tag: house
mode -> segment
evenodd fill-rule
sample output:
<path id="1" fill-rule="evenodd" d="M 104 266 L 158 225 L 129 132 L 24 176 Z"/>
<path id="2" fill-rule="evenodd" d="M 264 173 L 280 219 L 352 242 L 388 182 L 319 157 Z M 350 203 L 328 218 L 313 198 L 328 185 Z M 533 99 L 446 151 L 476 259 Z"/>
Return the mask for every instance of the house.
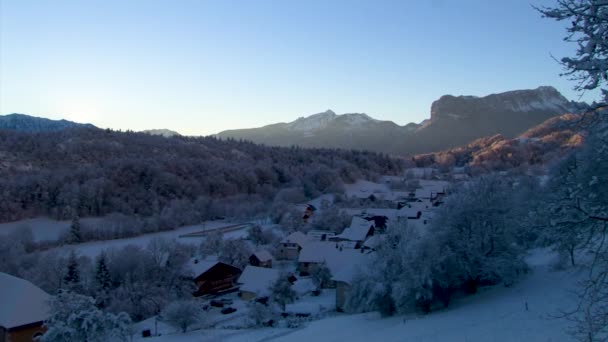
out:
<path id="1" fill-rule="evenodd" d="M 319 241 L 317 242 L 310 242 L 306 244 L 300 253 L 298 260 L 298 270 L 301 275 L 307 275 L 314 271 L 323 265 L 329 269 L 332 275 L 349 265 L 354 264 L 358 264 L 366 255 L 363 250 L 351 248 L 345 248 L 339 244 L 342 242 L 328 242 Z"/>
<path id="2" fill-rule="evenodd" d="M 273 258 L 271 254 L 267 251 L 266 250 L 262 250 L 254 253 L 249 257 L 249 262 L 252 266 L 261 267 L 272 268 L 272 264 Z"/>
<path id="3" fill-rule="evenodd" d="M 241 273 L 240 269 L 231 265 L 215 260 L 203 260 L 193 259 L 186 264 L 186 272 L 191 276 L 197 287 L 197 289 L 193 296 L 213 295 L 233 290 L 236 290 L 236 281 Z"/>
<path id="4" fill-rule="evenodd" d="M 332 281 L 334 281 L 336 285 L 336 296 L 335 300 L 336 306 L 336 310 L 339 312 L 347 312 L 348 310 L 346 304 L 349 297 L 355 275 L 357 271 L 357 265 L 350 265 L 344 268 L 332 276 Z"/>
<path id="5" fill-rule="evenodd" d="M 313 216 L 317 209 L 316 207 L 310 204 L 309 203 L 306 207 L 306 208 L 304 211 L 303 218 L 304 222 L 308 222 L 308 219 Z"/>
<path id="6" fill-rule="evenodd" d="M 238 283 L 240 284 L 240 289 L 239 296 L 244 300 L 251 300 L 256 298 L 267 297 L 269 296 L 273 285 L 279 277 L 279 270 L 275 269 L 252 266 L 248 265 L 238 279 Z"/>
<path id="7" fill-rule="evenodd" d="M 351 225 L 342 232 L 341 234 L 337 235 L 330 240 L 335 241 L 353 241 L 357 242 L 357 246 L 354 248 L 359 248 L 368 237 L 374 235 L 374 223 L 363 218 L 359 217 L 353 217 L 351 221 Z"/>
<path id="8" fill-rule="evenodd" d="M 50 295 L 28 281 L 0 272 L 0 342 L 18 342 L 33 341 L 42 336 L 45 330 L 43 323 L 49 316 L 49 303 Z"/>
<path id="9" fill-rule="evenodd" d="M 335 237 L 336 234 L 334 232 L 321 230 L 312 230 L 307 233 L 308 240 L 311 241 L 325 241 Z"/>
<path id="10" fill-rule="evenodd" d="M 279 259 L 292 260 L 297 260 L 299 255 L 300 251 L 305 243 L 309 241 L 308 237 L 304 234 L 300 232 L 294 232 L 282 240 L 277 251 L 278 257 Z"/>
<path id="11" fill-rule="evenodd" d="M 418 201 L 408 203 L 408 204 L 400 209 L 399 208 L 398 219 L 416 220 L 422 217 L 424 212 L 429 210 L 434 206 L 431 202 L 427 200 L 416 200 Z"/>

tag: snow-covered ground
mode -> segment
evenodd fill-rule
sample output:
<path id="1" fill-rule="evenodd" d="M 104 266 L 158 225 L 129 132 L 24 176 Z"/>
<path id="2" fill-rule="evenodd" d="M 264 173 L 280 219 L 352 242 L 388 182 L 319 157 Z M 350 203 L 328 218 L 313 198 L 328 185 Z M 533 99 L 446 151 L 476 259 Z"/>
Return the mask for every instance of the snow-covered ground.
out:
<path id="1" fill-rule="evenodd" d="M 231 329 L 193 331 L 185 334 L 173 334 L 146 339 L 150 341 L 299 341 L 307 342 L 334 341 L 430 341 L 478 341 L 482 342 L 533 341 L 547 342 L 574 341 L 567 333 L 568 320 L 558 317 L 561 310 L 567 310 L 575 306 L 576 296 L 572 292 L 583 275 L 582 271 L 574 269 L 563 271 L 552 270 L 557 257 L 549 251 L 543 250 L 533 252 L 527 260 L 532 271 L 513 287 L 507 288 L 501 286 L 485 289 L 475 295 L 455 301 L 449 309 L 432 313 L 428 315 L 411 315 L 383 318 L 376 313 L 371 313 L 352 315 L 342 314 L 309 323 L 303 328 L 290 330 L 283 328 L 276 328 L 229 330 Z"/>
<path id="2" fill-rule="evenodd" d="M 3 223 L 0 224 L 0 237 L 11 233 L 18 229 L 27 228 L 31 229 L 35 242 L 48 241 L 54 241 L 59 239 L 61 235 L 67 231 L 72 221 L 59 221 L 44 217 L 28 219 L 13 222 Z M 102 219 L 100 218 L 84 218 L 80 220 L 84 224 L 94 224 Z"/>
<path id="3" fill-rule="evenodd" d="M 186 226 L 173 230 L 141 235 L 136 237 L 130 238 L 111 240 L 97 241 L 59 247 L 58 248 L 64 250 L 74 250 L 80 255 L 94 258 L 103 251 L 111 249 L 119 249 L 128 245 L 133 245 L 141 247 L 146 247 L 153 238 L 160 237 L 175 240 L 181 243 L 188 244 L 198 245 L 204 240 L 205 236 L 187 237 L 183 237 L 183 235 L 206 230 L 211 230 L 219 228 L 233 226 L 238 223 L 225 220 L 220 220 L 216 221 L 209 221 L 196 225 Z M 247 236 L 247 229 L 243 229 L 228 232 L 224 234 L 224 238 L 237 238 Z"/>

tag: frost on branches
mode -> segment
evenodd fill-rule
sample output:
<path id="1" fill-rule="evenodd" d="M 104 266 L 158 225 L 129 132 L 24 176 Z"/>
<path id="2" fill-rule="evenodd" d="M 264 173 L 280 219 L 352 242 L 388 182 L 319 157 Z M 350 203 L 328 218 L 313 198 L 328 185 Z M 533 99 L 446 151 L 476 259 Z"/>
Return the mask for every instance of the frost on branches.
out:
<path id="1" fill-rule="evenodd" d="M 61 291 L 50 301 L 51 313 L 51 317 L 44 323 L 48 330 L 42 337 L 41 341 L 45 342 L 50 341 L 56 342 L 85 341 L 92 342 L 115 341 L 126 341 L 130 338 L 131 321 L 128 315 L 124 313 L 114 314 L 101 311 L 95 305 L 95 300 L 91 297 L 63 291 Z"/>
<path id="2" fill-rule="evenodd" d="M 571 23 L 567 30 L 567 35 L 564 40 L 578 45 L 575 57 L 562 57 L 561 62 L 568 72 L 564 73 L 579 82 L 575 89 L 583 91 L 596 89 L 606 85 L 608 78 L 608 0 L 559 0 L 556 7 L 549 7 L 537 8 L 545 17 L 554 19 L 558 21 L 567 20 Z M 608 89 L 601 89 L 605 101 L 608 100 Z"/>

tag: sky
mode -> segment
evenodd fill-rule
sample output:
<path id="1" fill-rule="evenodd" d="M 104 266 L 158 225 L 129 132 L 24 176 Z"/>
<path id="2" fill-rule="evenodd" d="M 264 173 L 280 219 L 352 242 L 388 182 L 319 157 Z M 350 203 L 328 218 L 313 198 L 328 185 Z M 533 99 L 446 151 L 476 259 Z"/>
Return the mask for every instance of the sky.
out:
<path id="1" fill-rule="evenodd" d="M 573 55 L 576 47 L 563 41 L 565 24 L 542 18 L 531 5 L 554 5 L 556 0 L 431 0 L 427 1 L 291 0 L 196 0 L 0 0 L 0 114 L 18 113 L 90 123 L 103 128 L 139 130 L 164 127 L 189 135 L 208 135 L 227 129 L 254 127 L 286 121 L 331 109 L 337 113 L 366 113 L 375 118 L 403 124 L 422 121 L 430 116 L 430 104 L 444 94 L 482 96 L 493 93 L 552 84 L 570 100 L 579 100 L 580 94 L 572 90 L 575 83 L 560 75 L 564 69 L 553 59 Z M 588 92 L 580 100 L 592 101 L 598 95 Z"/>

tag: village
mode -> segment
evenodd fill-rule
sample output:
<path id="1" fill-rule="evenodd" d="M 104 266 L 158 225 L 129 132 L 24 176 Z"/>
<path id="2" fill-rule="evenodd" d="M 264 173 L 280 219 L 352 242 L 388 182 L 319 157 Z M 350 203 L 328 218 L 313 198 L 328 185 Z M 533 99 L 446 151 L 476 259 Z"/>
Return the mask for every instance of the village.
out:
<path id="1" fill-rule="evenodd" d="M 245 266 L 219 261 L 216 255 L 192 256 L 181 273 L 193 281 L 196 289 L 192 295 L 207 314 L 204 324 L 194 325 L 189 329 L 210 328 L 251 328 L 253 318 L 258 326 L 281 326 L 289 328 L 297 327 L 305 322 L 349 311 L 346 302 L 353 279 L 361 266 L 374 262 L 374 254 L 378 247 L 388 242 L 384 239 L 388 230 L 406 226 L 411 227 L 422 233 L 432 221 L 436 211 L 443 201 L 450 182 L 438 179 L 436 171 L 431 169 L 412 169 L 402 176 L 383 176 L 375 182 L 361 180 L 345 186 L 344 195 L 326 194 L 308 202 L 295 205 L 293 212 L 300 213 L 303 225 L 317 220 L 315 227 L 323 226 L 323 211 L 332 211 L 349 220 L 348 226 L 338 230 L 311 229 L 300 231 L 286 232 L 275 224 L 246 222 L 210 224 L 173 234 L 173 238 L 198 244 L 213 234 L 232 239 L 242 240 L 250 245 L 252 252 Z M 12 301 L 2 298 L 2 302 L 18 305 L 20 297 L 30 296 L 30 307 L 37 310 L 21 310 L 24 316 L 17 326 L 7 318 L 0 319 L 0 342 L 5 340 L 3 336 L 33 335 L 41 334 L 45 302 L 50 297 L 35 286 L 23 286 L 24 280 L 7 275 L 3 281 L 3 287 L 15 289 L 16 293 L 9 293 Z M 252 302 L 259 306 L 270 306 L 277 282 L 284 277 L 287 285 L 295 296 L 283 303 L 279 319 L 268 316 L 254 317 Z M 155 316 L 134 324 L 133 334 L 137 339 L 176 333 L 176 329 L 165 323 L 161 317 Z M 248 240 L 247 231 L 255 226 L 280 236 L 278 243 L 257 246 Z M 82 254 L 94 257 L 102 251 L 98 244 L 92 243 L 74 247 Z M 132 241 L 147 241 L 145 236 Z"/>

